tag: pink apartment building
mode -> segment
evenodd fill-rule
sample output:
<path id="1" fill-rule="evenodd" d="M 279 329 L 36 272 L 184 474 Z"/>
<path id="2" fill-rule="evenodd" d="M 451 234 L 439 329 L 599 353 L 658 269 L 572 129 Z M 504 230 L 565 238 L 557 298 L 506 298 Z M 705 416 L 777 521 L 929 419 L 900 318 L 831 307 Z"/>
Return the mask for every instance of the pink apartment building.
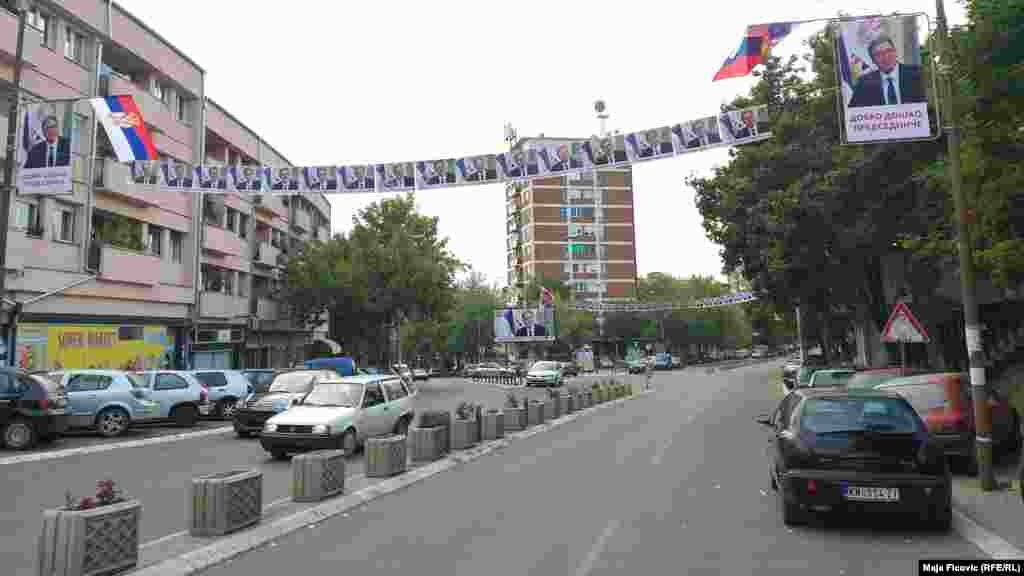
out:
<path id="1" fill-rule="evenodd" d="M 94 135 L 92 111 L 86 102 L 78 103 L 74 125 L 79 146 L 73 152 L 74 194 L 60 197 L 12 196 L 6 257 L 6 292 L 1 309 L 7 361 L 31 369 L 86 367 L 282 367 L 301 359 L 303 344 L 325 336 L 321 327 L 296 326 L 281 303 L 271 298 L 284 256 L 300 242 L 329 237 L 331 208 L 324 195 L 282 196 L 205 196 L 188 193 L 165 193 L 127 183 L 128 165 L 117 163 L 101 129 Z M 290 161 L 204 93 L 205 70 L 124 9 L 106 0 L 31 1 L 25 33 L 22 95 L 36 100 L 86 98 L 96 95 L 131 94 L 141 109 L 161 157 L 180 161 L 288 165 Z M 9 8 L 13 0 L 0 0 L 0 139 L 6 134 L 18 21 Z"/>

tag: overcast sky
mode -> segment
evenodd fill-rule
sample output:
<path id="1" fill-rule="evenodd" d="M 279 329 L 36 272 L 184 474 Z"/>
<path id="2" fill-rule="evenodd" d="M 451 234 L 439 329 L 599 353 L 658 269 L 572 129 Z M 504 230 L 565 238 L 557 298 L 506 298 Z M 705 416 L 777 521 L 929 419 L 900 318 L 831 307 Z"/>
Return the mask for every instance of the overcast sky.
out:
<path id="1" fill-rule="evenodd" d="M 724 60 L 736 49 L 748 24 L 895 11 L 936 13 L 932 0 L 850 0 L 790 0 L 784 3 L 747 0 L 720 2 L 583 2 L 572 0 L 528 0 L 507 4 L 466 1 L 418 2 L 412 1 L 334 2 L 295 0 L 266 9 L 248 2 L 196 0 L 117 0 L 206 70 L 206 93 L 295 163 L 309 165 L 406 161 L 502 152 L 504 123 L 511 122 L 522 136 L 587 136 L 599 130 L 592 103 L 600 97 L 608 103 L 609 129 L 627 132 L 715 114 L 720 104 L 750 89 L 752 78 L 710 82 Z M 634 170 L 638 266 L 641 274 L 657 271 L 678 275 L 721 275 L 719 248 L 705 238 L 692 192 L 682 182 L 689 173 L 704 173 L 728 158 L 726 150 L 715 150 L 639 165 Z M 420 211 L 440 218 L 440 228 L 457 256 L 502 284 L 506 273 L 504 187 L 493 185 L 418 193 Z M 330 195 L 334 231 L 348 230 L 353 214 L 382 195 Z M 802 41 L 825 24 L 804 24 L 775 51 L 782 56 L 803 51 Z M 952 25 L 964 22 L 964 10 L 956 0 L 945 0 Z"/>

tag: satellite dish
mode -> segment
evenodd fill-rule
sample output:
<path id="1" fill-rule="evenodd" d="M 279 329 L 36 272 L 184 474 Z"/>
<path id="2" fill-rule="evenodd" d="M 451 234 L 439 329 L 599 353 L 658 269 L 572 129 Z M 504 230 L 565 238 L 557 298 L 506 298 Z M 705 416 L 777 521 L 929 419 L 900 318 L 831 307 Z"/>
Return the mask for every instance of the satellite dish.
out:
<path id="1" fill-rule="evenodd" d="M 597 113 L 602 113 L 606 110 L 606 105 L 604 101 L 599 99 L 594 102 L 594 108 Z"/>

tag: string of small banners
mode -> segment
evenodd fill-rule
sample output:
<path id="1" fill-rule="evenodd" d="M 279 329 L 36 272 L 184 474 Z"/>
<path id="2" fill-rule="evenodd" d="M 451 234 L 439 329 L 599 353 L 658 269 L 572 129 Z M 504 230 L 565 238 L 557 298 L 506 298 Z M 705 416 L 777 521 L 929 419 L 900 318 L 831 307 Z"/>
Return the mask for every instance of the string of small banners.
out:
<path id="1" fill-rule="evenodd" d="M 703 310 L 750 302 L 758 300 L 758 296 L 752 292 L 739 292 L 722 296 L 705 298 L 689 304 L 669 303 L 618 303 L 589 301 L 570 304 L 568 308 L 572 310 L 582 311 L 611 313 L 618 312 L 634 313 L 641 312 L 659 312 L 679 310 Z"/>

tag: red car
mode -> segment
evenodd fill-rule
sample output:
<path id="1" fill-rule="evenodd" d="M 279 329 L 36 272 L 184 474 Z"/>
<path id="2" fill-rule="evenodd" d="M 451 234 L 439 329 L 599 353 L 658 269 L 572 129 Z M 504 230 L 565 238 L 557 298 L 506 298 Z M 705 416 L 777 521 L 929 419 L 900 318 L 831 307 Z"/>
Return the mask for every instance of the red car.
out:
<path id="1" fill-rule="evenodd" d="M 922 373 L 917 370 L 907 370 L 899 368 L 883 368 L 879 369 L 870 369 L 860 370 L 847 382 L 846 387 L 849 389 L 872 389 L 893 379 L 906 376 L 912 376 Z"/>
<path id="2" fill-rule="evenodd" d="M 876 389 L 896 392 L 908 400 L 925 422 L 931 435 L 941 442 L 947 455 L 961 458 L 966 461 L 968 474 L 973 475 L 977 473 L 976 452 L 974 446 L 975 433 L 973 403 L 969 373 L 930 373 L 894 378 L 880 385 Z M 1007 401 L 994 393 L 990 393 L 989 398 L 992 414 L 992 438 L 997 450 L 1015 451 L 1019 443 L 1019 417 Z"/>

